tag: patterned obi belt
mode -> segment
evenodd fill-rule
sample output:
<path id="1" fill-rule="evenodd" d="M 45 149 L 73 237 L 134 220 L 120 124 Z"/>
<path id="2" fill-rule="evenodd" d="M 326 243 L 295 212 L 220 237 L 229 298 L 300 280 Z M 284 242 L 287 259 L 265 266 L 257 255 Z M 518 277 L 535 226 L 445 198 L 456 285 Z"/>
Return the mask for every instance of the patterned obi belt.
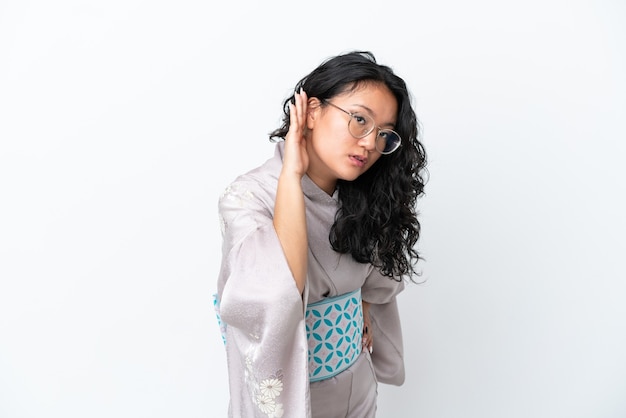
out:
<path id="1" fill-rule="evenodd" d="M 361 294 L 361 289 L 335 297 L 329 298 L 307 305 L 305 318 L 308 348 L 309 381 L 313 382 L 333 377 L 348 368 L 358 357 L 361 351 L 363 320 Z"/>

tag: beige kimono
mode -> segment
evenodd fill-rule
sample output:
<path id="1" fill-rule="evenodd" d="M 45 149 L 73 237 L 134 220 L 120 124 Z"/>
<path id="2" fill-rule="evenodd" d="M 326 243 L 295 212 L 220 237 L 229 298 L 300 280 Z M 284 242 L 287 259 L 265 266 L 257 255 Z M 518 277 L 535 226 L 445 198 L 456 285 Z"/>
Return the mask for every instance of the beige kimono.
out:
<path id="1" fill-rule="evenodd" d="M 309 247 L 307 281 L 303 296 L 298 292 L 273 226 L 272 218 L 278 177 L 281 169 L 284 143 L 278 142 L 274 156 L 259 167 L 239 177 L 226 188 L 219 201 L 219 213 L 223 236 L 222 263 L 217 285 L 217 298 L 227 354 L 230 396 L 229 417 L 355 417 L 362 418 L 376 416 L 377 382 L 400 385 L 404 382 L 403 344 L 396 295 L 404 289 L 404 284 L 383 276 L 369 264 L 358 263 L 349 255 L 342 255 L 332 250 L 328 236 L 338 205 L 336 196 L 330 196 L 320 189 L 305 175 L 302 180 L 305 197 Z M 306 304 L 351 292 L 359 287 L 364 301 L 371 303 L 370 313 L 373 331 L 373 354 L 364 349 L 354 363 L 346 370 L 331 378 L 309 383 L 305 321 Z"/>

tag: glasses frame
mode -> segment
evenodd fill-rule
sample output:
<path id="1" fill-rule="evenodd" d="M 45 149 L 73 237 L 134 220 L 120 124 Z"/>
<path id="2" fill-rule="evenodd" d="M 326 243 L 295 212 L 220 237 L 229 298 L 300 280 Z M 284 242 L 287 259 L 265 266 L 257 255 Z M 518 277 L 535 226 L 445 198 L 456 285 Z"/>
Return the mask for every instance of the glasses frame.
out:
<path id="1" fill-rule="evenodd" d="M 340 107 L 325 99 L 321 102 L 328 104 L 333 107 L 341 111 L 350 116 L 348 123 L 348 131 L 354 138 L 359 139 L 363 138 L 372 133 L 376 129 L 378 130 L 377 137 L 382 132 L 390 132 L 396 135 L 400 140 L 395 148 L 390 151 L 386 152 L 383 151 L 378 148 L 378 141 L 375 141 L 375 147 L 377 151 L 384 155 L 388 155 L 394 152 L 399 149 L 402 144 L 402 137 L 398 133 L 391 129 L 382 128 L 377 125 L 371 116 L 367 115 L 363 115 L 352 113 Z M 361 137 L 353 134 L 350 128 L 350 123 L 358 117 L 365 117 L 371 119 L 373 123 L 372 128 L 365 133 Z"/>

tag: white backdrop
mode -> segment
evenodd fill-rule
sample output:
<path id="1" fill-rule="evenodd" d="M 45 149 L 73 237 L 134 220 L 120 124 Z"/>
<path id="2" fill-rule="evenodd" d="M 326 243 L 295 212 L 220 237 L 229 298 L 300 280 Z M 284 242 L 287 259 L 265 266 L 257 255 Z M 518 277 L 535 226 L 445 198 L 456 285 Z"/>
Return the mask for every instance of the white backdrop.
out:
<path id="1" fill-rule="evenodd" d="M 241 2 L 114 0 L 105 2 L 2 0 L 0 10 L 0 418 L 61 417 L 224 417 L 227 401 L 225 357 L 211 303 L 218 269 L 220 242 L 216 208 L 219 192 L 238 174 L 269 158 L 274 150 L 265 135 L 278 125 L 282 101 L 297 81 L 328 56 L 353 49 L 367 49 L 405 78 L 414 96 L 430 161 L 430 180 L 421 205 L 423 232 L 419 247 L 426 259 L 422 266 L 425 284 L 409 286 L 401 297 L 408 377 L 403 387 L 380 386 L 380 417 L 471 418 L 622 418 L 626 416 L 626 318 L 625 225 L 626 5 L 619 1 L 491 1 Z"/>

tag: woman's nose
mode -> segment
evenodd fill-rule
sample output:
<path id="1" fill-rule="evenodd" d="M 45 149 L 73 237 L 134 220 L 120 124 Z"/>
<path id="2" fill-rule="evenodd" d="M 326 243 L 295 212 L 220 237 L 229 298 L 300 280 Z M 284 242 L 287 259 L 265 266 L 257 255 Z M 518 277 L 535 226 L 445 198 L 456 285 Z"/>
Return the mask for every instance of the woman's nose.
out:
<path id="1" fill-rule="evenodd" d="M 359 145 L 360 145 L 370 152 L 375 150 L 376 148 L 376 139 L 378 135 L 378 130 L 379 129 L 375 128 L 369 134 L 359 139 Z"/>

